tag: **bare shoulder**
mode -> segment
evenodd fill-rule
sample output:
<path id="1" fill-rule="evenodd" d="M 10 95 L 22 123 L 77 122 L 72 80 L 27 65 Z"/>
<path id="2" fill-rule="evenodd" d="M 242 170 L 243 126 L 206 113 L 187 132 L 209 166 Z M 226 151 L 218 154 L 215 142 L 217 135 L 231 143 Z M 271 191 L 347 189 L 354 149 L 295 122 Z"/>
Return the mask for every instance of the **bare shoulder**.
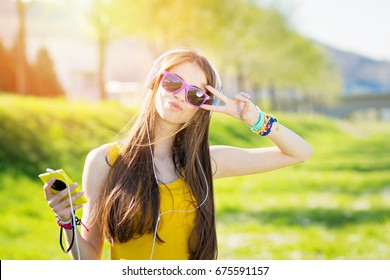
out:
<path id="1" fill-rule="evenodd" d="M 109 173 L 111 168 L 107 161 L 106 157 L 107 153 L 107 149 L 109 148 L 110 144 L 105 144 L 90 151 L 87 156 L 85 162 L 83 174 L 83 187 L 87 196 L 91 199 L 96 197 L 101 191 Z"/>
<path id="2" fill-rule="evenodd" d="M 87 156 L 86 162 L 93 164 L 102 164 L 103 161 L 106 161 L 106 155 L 107 151 L 111 144 L 108 143 L 108 144 L 101 145 L 101 146 L 94 149 L 89 152 Z"/>

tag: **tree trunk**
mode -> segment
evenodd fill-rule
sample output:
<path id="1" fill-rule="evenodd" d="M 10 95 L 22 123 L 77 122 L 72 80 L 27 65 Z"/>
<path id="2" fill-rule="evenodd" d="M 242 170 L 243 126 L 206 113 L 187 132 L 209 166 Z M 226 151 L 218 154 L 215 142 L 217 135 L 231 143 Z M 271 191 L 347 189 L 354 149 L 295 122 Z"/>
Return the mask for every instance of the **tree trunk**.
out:
<path id="1" fill-rule="evenodd" d="M 107 98 L 107 93 L 105 87 L 105 77 L 106 57 L 106 52 L 107 40 L 106 40 L 104 32 L 99 33 L 98 46 L 98 78 L 99 96 L 100 100 L 106 100 Z"/>
<path id="2" fill-rule="evenodd" d="M 26 81 L 27 64 L 26 53 L 25 48 L 26 50 L 26 34 L 25 17 L 26 5 L 20 1 L 16 1 L 17 5 L 18 15 L 19 26 L 18 35 L 16 43 L 16 91 L 22 94 L 26 94 L 27 90 Z"/>

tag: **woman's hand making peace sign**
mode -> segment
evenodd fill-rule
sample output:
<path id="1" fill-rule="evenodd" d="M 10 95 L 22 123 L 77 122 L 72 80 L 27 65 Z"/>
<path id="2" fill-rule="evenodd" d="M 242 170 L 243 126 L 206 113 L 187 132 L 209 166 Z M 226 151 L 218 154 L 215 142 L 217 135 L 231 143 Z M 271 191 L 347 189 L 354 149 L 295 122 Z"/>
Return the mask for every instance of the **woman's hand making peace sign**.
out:
<path id="1" fill-rule="evenodd" d="M 244 122 L 248 125 L 251 126 L 256 123 L 259 117 L 259 111 L 257 106 L 248 99 L 250 99 L 250 95 L 244 92 L 237 93 L 232 100 L 228 97 L 221 93 L 211 86 L 207 84 L 206 89 L 209 91 L 221 100 L 224 104 L 223 106 L 217 105 L 210 105 L 204 104 L 200 106 L 200 108 L 211 111 L 224 113 L 236 118 Z"/>

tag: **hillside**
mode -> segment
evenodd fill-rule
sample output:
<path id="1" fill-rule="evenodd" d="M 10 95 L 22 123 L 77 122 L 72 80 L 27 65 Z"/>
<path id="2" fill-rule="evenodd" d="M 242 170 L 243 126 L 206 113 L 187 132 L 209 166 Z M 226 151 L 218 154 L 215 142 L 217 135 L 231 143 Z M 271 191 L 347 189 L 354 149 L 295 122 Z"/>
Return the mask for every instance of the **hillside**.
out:
<path id="1" fill-rule="evenodd" d="M 332 47 L 323 45 L 329 57 L 341 74 L 344 85 L 344 95 L 352 95 L 362 93 L 386 93 L 390 93 L 390 62 L 386 61 L 379 61 L 357 54 L 340 50 Z"/>

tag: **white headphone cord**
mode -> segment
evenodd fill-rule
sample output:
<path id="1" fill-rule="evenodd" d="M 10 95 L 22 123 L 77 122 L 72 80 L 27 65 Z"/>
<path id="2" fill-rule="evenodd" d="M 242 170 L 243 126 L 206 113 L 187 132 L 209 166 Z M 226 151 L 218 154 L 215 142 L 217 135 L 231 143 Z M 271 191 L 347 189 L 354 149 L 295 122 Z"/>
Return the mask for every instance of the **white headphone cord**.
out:
<path id="1" fill-rule="evenodd" d="M 151 251 L 150 260 L 152 260 L 154 252 L 157 235 L 157 231 L 159 222 L 162 215 L 169 213 L 189 213 L 194 211 L 201 207 L 206 201 L 208 198 L 209 191 L 209 187 L 207 179 L 202 166 L 199 159 L 198 154 L 197 155 L 197 161 L 199 165 L 206 184 L 206 195 L 204 199 L 201 204 L 200 204 L 194 208 L 189 210 L 176 210 L 174 209 L 165 211 L 161 213 L 159 213 L 156 223 L 153 238 L 152 248 Z M 156 174 L 154 157 L 151 145 L 149 130 L 148 125 L 146 125 L 147 130 L 147 134 L 149 143 L 149 147 L 151 155 L 153 168 L 154 175 L 157 185 L 159 185 L 159 181 Z"/>
<path id="2" fill-rule="evenodd" d="M 77 251 L 78 260 L 80 260 L 81 259 L 80 254 L 80 250 L 78 242 L 77 228 L 76 225 L 76 218 L 73 206 L 73 202 L 72 201 L 70 188 L 68 179 L 61 173 L 49 168 L 47 168 L 46 171 L 50 173 L 54 173 L 53 172 L 61 175 L 64 179 L 66 183 L 66 188 L 67 186 L 69 200 L 70 204 L 72 219 L 74 232 L 76 245 Z"/>

